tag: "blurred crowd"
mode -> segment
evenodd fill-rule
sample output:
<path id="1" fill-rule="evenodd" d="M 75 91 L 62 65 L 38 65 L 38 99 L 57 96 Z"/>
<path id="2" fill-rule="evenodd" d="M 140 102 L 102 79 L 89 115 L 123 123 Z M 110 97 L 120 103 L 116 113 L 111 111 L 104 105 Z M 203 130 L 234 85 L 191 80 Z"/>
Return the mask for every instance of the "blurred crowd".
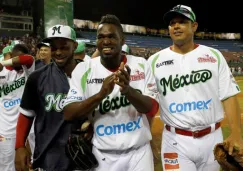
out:
<path id="1" fill-rule="evenodd" d="M 8 45 L 11 45 L 14 41 L 18 41 L 22 42 L 27 45 L 31 53 L 31 55 L 35 56 L 39 53 L 38 52 L 37 44 L 41 42 L 41 37 L 37 35 L 25 34 L 27 35 L 25 35 L 21 37 L 0 37 L 0 54 L 2 54 L 2 49 Z M 231 68 L 232 73 L 235 75 L 242 75 L 243 73 L 243 69 L 242 71 L 243 65 L 243 52 L 223 52 L 221 53 L 225 56 L 226 60 Z M 143 58 L 147 59 L 152 55 L 161 50 L 163 48 L 152 48 L 138 47 L 134 47 L 130 46 L 129 49 L 129 54 L 136 56 L 145 57 Z M 95 52 L 96 48 L 95 44 L 86 43 L 85 53 L 90 56 Z"/>

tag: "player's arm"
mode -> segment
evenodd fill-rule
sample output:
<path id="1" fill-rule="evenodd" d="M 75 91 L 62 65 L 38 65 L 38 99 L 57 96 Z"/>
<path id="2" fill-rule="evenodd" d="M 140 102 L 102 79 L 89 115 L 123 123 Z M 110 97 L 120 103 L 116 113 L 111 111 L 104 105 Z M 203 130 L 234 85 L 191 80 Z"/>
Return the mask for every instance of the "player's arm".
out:
<path id="1" fill-rule="evenodd" d="M 243 148 L 243 142 L 241 136 L 241 126 L 240 109 L 238 101 L 236 96 L 240 91 L 239 87 L 230 71 L 230 70 L 225 59 L 219 51 L 218 53 L 221 58 L 219 65 L 219 97 L 223 104 L 224 108 L 231 132 L 230 136 L 226 139 L 225 140 L 229 147 L 229 152 L 232 152 L 234 145 L 238 144 L 239 145 Z"/>
<path id="2" fill-rule="evenodd" d="M 147 63 L 144 63 L 145 69 L 145 83 L 144 81 L 145 86 L 145 90 L 141 90 L 144 92 L 140 92 L 140 91 L 135 89 L 129 85 L 130 79 L 130 73 L 131 69 L 127 65 L 125 66 L 126 70 L 124 69 L 124 65 L 122 62 L 119 70 L 120 71 L 115 74 L 119 78 L 117 82 L 117 78 L 115 81 L 121 88 L 121 93 L 124 94 L 131 104 L 136 108 L 138 112 L 147 114 L 148 116 L 153 117 L 157 112 L 159 108 L 159 103 L 155 100 L 157 95 L 157 90 L 154 78 L 151 72 L 151 70 Z M 148 89 L 148 85 L 152 85 L 152 87 L 150 87 L 151 90 Z"/>
<path id="3" fill-rule="evenodd" d="M 223 104 L 226 115 L 231 131 L 232 136 L 234 136 L 236 138 L 240 138 L 241 136 L 241 116 L 240 118 L 241 114 L 239 103 L 237 98 L 235 94 L 234 96 L 230 97 L 223 101 Z"/>
<path id="4" fill-rule="evenodd" d="M 86 99 L 84 99 L 84 94 L 83 96 L 82 90 L 79 85 L 79 79 L 80 75 L 75 69 L 73 73 L 72 74 L 72 78 L 70 84 L 70 89 L 68 95 L 66 99 L 64 110 L 64 119 L 67 120 L 72 120 L 82 118 L 88 115 L 94 111 L 97 106 L 101 103 L 103 99 L 113 91 L 114 85 L 114 76 L 113 74 L 105 78 L 101 89 L 98 93 Z"/>
<path id="5" fill-rule="evenodd" d="M 15 147 L 16 151 L 15 158 L 15 164 L 16 170 L 23 170 L 29 167 L 30 157 L 30 155 L 27 150 L 25 145 L 30 130 L 33 122 L 33 118 L 35 117 L 35 113 L 36 107 L 37 106 L 39 102 L 38 101 L 37 86 L 36 81 L 39 77 L 36 73 L 32 73 L 28 78 L 25 87 L 20 106 L 20 112 L 16 128 L 16 142 Z"/>
<path id="6" fill-rule="evenodd" d="M 26 83 L 24 91 L 22 97 L 19 112 L 20 112 L 17 124 L 16 139 L 16 149 L 21 147 L 25 146 L 26 140 L 29 133 L 30 129 L 32 125 L 33 119 L 35 116 L 35 110 L 38 102 L 38 98 L 36 80 L 37 77 L 36 73 L 32 73 L 28 78 Z M 33 100 L 33 97 L 37 97 L 35 98 Z"/>
<path id="7" fill-rule="evenodd" d="M 29 68 L 30 68 L 34 62 L 34 58 L 30 55 L 25 54 L 23 55 L 17 56 L 10 59 L 6 60 L 0 62 L 0 71 L 2 67 L 17 67 L 22 65 L 26 65 L 28 69 Z"/>

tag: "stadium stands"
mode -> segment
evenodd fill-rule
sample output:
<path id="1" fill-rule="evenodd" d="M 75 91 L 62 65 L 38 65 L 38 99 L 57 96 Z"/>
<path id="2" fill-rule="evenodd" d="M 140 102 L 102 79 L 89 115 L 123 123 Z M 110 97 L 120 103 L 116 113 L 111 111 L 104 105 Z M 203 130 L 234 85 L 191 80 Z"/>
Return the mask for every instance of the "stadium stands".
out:
<path id="1" fill-rule="evenodd" d="M 158 37 L 147 36 L 133 35 L 127 34 L 126 37 L 126 44 L 134 47 L 138 47 L 155 48 L 165 48 L 171 45 L 172 43 L 171 39 L 170 38 Z M 195 40 L 196 43 L 201 44 L 215 48 L 221 51 L 230 52 L 242 52 L 243 50 L 243 43 L 237 40 Z M 92 42 L 95 42 L 96 36 L 96 32 L 87 32 L 83 31 L 85 32 L 81 32 L 82 37 L 88 39 Z"/>

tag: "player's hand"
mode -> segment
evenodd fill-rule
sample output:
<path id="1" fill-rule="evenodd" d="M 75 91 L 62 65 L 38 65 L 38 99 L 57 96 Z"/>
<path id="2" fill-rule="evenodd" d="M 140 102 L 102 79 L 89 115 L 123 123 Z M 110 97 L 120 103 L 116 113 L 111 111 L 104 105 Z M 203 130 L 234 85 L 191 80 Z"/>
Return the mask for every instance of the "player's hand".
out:
<path id="1" fill-rule="evenodd" d="M 3 66 L 0 62 L 0 73 L 3 69 Z"/>
<path id="2" fill-rule="evenodd" d="M 239 151 L 239 155 L 240 153 L 243 157 L 243 141 L 241 137 L 239 136 L 240 137 L 236 137 L 231 134 L 229 137 L 224 140 L 225 145 L 226 143 L 225 148 L 229 148 L 225 150 L 227 150 L 229 153 L 231 156 L 233 152 L 233 150 L 235 150 Z"/>
<path id="3" fill-rule="evenodd" d="M 130 74 L 131 70 L 129 66 L 128 65 L 124 65 L 124 62 L 121 62 L 120 66 L 118 70 L 115 74 L 116 78 L 115 76 L 115 80 L 114 82 L 118 85 L 120 86 L 120 90 L 122 94 L 126 94 L 128 92 L 130 85 L 129 87 L 130 79 Z M 126 71 L 125 69 L 126 67 Z"/>
<path id="4" fill-rule="evenodd" d="M 113 91 L 115 83 L 114 82 L 115 76 L 116 75 L 112 74 L 111 75 L 105 78 L 103 82 L 102 87 L 100 91 L 100 94 L 103 95 L 101 96 L 105 98 L 107 96 Z"/>
<path id="5" fill-rule="evenodd" d="M 21 147 L 17 149 L 16 148 L 15 157 L 15 165 L 16 171 L 24 171 L 28 169 L 29 169 L 30 163 L 30 155 L 28 151 L 25 147 Z"/>

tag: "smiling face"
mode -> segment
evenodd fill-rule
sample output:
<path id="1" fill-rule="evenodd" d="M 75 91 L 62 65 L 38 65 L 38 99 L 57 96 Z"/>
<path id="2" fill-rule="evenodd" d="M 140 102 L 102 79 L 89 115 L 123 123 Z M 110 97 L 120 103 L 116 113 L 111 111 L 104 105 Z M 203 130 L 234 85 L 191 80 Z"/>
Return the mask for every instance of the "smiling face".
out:
<path id="1" fill-rule="evenodd" d="M 193 41 L 193 37 L 195 32 L 196 32 L 198 26 L 197 22 L 193 22 L 185 17 L 179 15 L 175 17 L 170 21 L 169 28 L 169 30 L 170 36 L 174 44 L 178 45 L 180 46 L 192 41 Z"/>
<path id="2" fill-rule="evenodd" d="M 122 46 L 124 43 L 124 38 L 122 34 L 119 30 L 117 26 L 113 24 L 109 24 L 105 23 L 106 24 L 100 24 L 97 31 L 97 39 L 96 41 L 98 50 L 99 50 L 101 58 L 105 59 L 104 60 L 118 57 L 121 53 Z"/>
<path id="3" fill-rule="evenodd" d="M 44 46 L 42 46 L 39 51 L 39 55 L 40 59 L 44 60 L 47 59 L 51 58 L 51 51 L 50 47 Z"/>
<path id="4" fill-rule="evenodd" d="M 51 50 L 52 58 L 56 64 L 60 67 L 64 67 L 71 59 L 73 59 L 74 50 L 76 49 L 77 45 L 77 43 L 71 40 L 64 38 L 53 38 L 51 42 Z"/>

